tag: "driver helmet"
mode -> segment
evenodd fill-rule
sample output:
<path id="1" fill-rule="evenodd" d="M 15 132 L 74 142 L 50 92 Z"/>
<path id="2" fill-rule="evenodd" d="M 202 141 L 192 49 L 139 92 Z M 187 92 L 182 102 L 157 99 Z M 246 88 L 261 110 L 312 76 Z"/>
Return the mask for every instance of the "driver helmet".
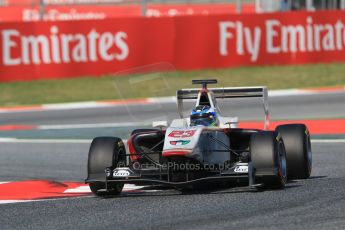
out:
<path id="1" fill-rule="evenodd" d="M 210 106 L 206 105 L 199 105 L 192 111 L 190 119 L 191 121 L 191 126 L 196 126 L 200 125 L 205 126 L 216 126 L 217 124 L 217 115 L 215 111 Z"/>

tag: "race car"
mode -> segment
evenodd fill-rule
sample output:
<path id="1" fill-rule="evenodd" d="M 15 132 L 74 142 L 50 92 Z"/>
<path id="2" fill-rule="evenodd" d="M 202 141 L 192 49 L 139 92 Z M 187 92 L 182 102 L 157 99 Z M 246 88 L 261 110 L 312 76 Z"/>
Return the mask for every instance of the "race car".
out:
<path id="1" fill-rule="evenodd" d="M 267 104 L 268 93 L 266 87 L 242 87 L 208 88 L 208 84 L 216 84 L 217 80 L 193 80 L 192 84 L 202 84 L 201 89 L 182 89 L 177 91 L 177 105 L 180 118 L 172 120 L 169 126 L 166 122 L 153 122 L 153 129 L 138 129 L 133 131 L 126 144 L 118 137 L 97 137 L 93 140 L 89 151 L 86 182 L 94 194 L 98 196 L 120 195 L 125 184 L 131 184 L 152 186 L 161 185 L 179 190 L 199 188 L 203 186 L 208 187 L 218 184 L 227 185 L 233 187 L 245 185 L 245 187 L 252 189 L 283 189 L 288 179 L 305 179 L 310 177 L 312 166 L 312 155 L 309 129 L 303 124 L 292 124 L 280 125 L 273 131 L 268 129 L 269 121 L 268 102 Z M 262 130 L 238 128 L 238 118 L 222 116 L 217 104 L 217 99 L 247 98 L 254 97 L 262 98 L 264 113 L 264 126 Z M 183 116 L 183 103 L 188 100 L 196 100 L 196 103 L 189 116 Z"/>

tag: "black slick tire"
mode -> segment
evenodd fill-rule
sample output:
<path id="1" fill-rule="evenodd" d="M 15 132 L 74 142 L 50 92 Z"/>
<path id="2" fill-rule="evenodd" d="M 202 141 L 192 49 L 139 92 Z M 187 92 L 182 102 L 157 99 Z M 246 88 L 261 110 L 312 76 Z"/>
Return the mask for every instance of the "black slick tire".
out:
<path id="1" fill-rule="evenodd" d="M 284 143 L 282 139 L 278 133 L 269 131 L 262 131 L 257 133 L 252 134 L 250 141 L 250 156 L 256 175 L 255 179 L 257 183 L 263 183 L 264 188 L 273 189 L 280 189 L 284 188 L 287 180 L 286 154 L 285 152 Z"/>
<path id="2" fill-rule="evenodd" d="M 110 168 L 114 169 L 118 166 L 125 166 L 126 158 L 125 156 L 126 152 L 124 144 L 120 138 L 112 137 L 97 137 L 92 141 L 89 152 L 88 163 L 88 179 L 93 179 L 104 180 L 105 176 L 105 168 Z M 107 191 L 100 191 L 106 188 L 105 182 L 89 182 L 89 186 L 93 194 L 97 196 L 119 195 L 122 191 L 124 184 L 120 183 L 108 183 Z"/>
<path id="3" fill-rule="evenodd" d="M 285 125 L 281 125 L 276 128 L 276 132 L 280 133 L 284 141 L 286 151 L 286 155 L 288 172 L 288 179 L 306 179 L 310 177 L 312 168 L 312 152 L 311 145 L 310 136 L 309 132 L 307 128 L 304 124 L 289 124 Z"/>

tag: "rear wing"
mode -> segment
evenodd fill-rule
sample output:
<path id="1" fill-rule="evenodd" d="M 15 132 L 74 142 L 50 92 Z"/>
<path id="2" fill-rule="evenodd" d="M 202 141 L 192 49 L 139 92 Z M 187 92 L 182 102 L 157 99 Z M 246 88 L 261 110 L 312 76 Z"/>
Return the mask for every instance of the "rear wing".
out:
<path id="1" fill-rule="evenodd" d="M 264 111 L 264 130 L 268 129 L 269 123 L 268 99 L 268 94 L 267 87 L 263 87 L 257 86 L 259 87 L 237 87 L 215 88 L 209 88 L 208 91 L 212 93 L 215 99 L 220 98 L 262 98 L 263 107 Z M 182 119 L 183 117 L 183 100 L 188 100 L 197 99 L 200 89 L 182 89 L 177 91 L 178 111 Z"/>

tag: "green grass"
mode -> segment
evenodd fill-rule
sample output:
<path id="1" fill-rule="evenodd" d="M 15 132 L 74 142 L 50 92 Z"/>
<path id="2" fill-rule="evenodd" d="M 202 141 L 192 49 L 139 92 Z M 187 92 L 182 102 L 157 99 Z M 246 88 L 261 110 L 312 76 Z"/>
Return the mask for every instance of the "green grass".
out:
<path id="1" fill-rule="evenodd" d="M 181 72 L 155 73 L 139 75 L 123 76 L 105 76 L 96 78 L 92 77 L 88 77 L 58 80 L 44 80 L 29 82 L 0 83 L 0 105 L 4 106 L 25 105 L 47 103 L 71 102 L 78 101 L 107 100 L 126 98 L 131 98 L 152 97 L 174 95 L 176 90 L 180 88 L 192 87 L 191 82 L 192 79 L 196 79 L 217 78 L 219 83 L 218 86 L 244 86 L 265 85 L 272 89 L 300 88 L 330 86 L 345 85 L 345 64 L 320 64 L 316 65 L 292 66 L 278 66 L 256 67 L 237 68 Z"/>

